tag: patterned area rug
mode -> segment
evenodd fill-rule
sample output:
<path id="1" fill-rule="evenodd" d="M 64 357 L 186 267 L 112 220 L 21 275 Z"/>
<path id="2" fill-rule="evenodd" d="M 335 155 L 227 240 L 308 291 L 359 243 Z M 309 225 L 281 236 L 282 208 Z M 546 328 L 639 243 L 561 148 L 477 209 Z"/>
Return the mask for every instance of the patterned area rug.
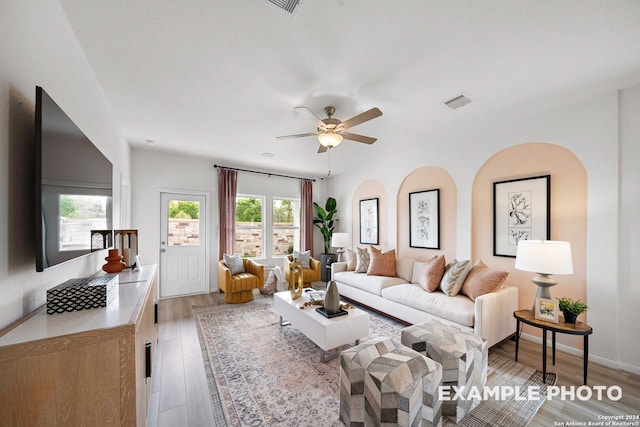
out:
<path id="1" fill-rule="evenodd" d="M 271 303 L 241 306 L 218 306 L 194 312 L 201 340 L 214 412 L 218 412 L 217 421 L 220 425 L 243 426 L 343 426 L 339 419 L 339 357 L 327 363 L 319 363 L 319 348 L 292 326 L 279 327 L 279 317 L 271 311 Z M 470 426 L 526 426 L 544 401 L 544 397 L 536 401 L 485 401 L 471 412 L 461 424 Z M 541 384 L 541 373 L 497 355 L 490 354 L 488 386 L 519 385 L 523 386 Z M 380 316 L 371 315 L 369 337 L 386 336 L 399 340 L 401 326 Z M 445 420 L 444 426 L 455 426 L 450 420 Z M 554 373 L 547 378 L 555 383 Z"/>

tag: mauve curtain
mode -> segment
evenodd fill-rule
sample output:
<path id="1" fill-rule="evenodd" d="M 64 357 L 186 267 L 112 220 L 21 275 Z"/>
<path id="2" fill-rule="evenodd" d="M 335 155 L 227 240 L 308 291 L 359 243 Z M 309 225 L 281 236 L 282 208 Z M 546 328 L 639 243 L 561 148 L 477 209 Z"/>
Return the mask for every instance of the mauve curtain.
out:
<path id="1" fill-rule="evenodd" d="M 218 196 L 219 218 L 219 260 L 223 259 L 223 254 L 234 254 L 235 234 L 236 199 L 237 183 L 237 171 L 232 169 L 218 168 Z"/>
<path id="2" fill-rule="evenodd" d="M 300 243 L 301 251 L 312 250 L 313 248 L 313 219 L 314 215 L 313 204 L 313 182 L 309 180 L 301 180 L 301 199 L 300 208 L 301 214 L 300 229 L 301 241 Z"/>

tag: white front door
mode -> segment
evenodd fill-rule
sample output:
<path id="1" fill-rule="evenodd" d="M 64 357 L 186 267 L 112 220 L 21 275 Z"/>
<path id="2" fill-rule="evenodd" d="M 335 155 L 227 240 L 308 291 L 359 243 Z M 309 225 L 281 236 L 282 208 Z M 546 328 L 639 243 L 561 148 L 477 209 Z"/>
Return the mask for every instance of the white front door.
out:
<path id="1" fill-rule="evenodd" d="M 160 272 L 160 298 L 208 292 L 207 263 L 206 197 L 202 194 L 182 194 L 161 192 Z"/>

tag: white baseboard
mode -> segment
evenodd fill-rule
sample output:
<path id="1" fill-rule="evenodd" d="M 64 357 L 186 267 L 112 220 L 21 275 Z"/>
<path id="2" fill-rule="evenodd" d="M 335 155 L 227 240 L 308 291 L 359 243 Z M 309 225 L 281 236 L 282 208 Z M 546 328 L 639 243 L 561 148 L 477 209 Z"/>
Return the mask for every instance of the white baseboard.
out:
<path id="1" fill-rule="evenodd" d="M 632 373 L 633 374 L 640 375 L 640 367 L 621 362 L 619 364 L 621 370 Z"/>
<path id="2" fill-rule="evenodd" d="M 562 344 L 556 342 L 556 349 L 560 350 L 566 353 L 582 358 L 583 354 L 583 351 L 566 345 Z M 542 345 L 542 338 L 532 335 L 525 333 L 521 333 L 520 337 L 529 341 L 535 342 Z M 552 347 L 552 340 L 547 338 L 547 347 Z"/>
<path id="3" fill-rule="evenodd" d="M 589 361 L 600 364 L 611 369 L 620 370 L 632 373 L 640 376 L 640 367 L 624 363 L 589 353 Z M 556 349 L 581 358 L 583 357 L 583 351 L 563 344 L 556 343 Z M 521 333 L 520 337 L 529 341 L 537 343 L 541 345 L 542 343 L 542 338 L 525 333 Z M 553 342 L 549 339 L 547 341 L 547 347 L 551 347 Z"/>

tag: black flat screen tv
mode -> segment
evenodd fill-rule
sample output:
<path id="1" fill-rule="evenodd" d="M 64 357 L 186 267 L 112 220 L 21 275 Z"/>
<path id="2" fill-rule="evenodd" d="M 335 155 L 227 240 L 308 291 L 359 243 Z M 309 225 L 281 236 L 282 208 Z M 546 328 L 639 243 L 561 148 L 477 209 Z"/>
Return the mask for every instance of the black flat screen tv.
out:
<path id="1" fill-rule="evenodd" d="M 112 230 L 112 168 L 112 164 L 41 87 L 36 87 L 35 136 L 36 164 L 35 168 L 36 200 L 36 271 L 41 271 L 59 264 L 87 255 L 91 252 L 92 242 L 91 230 Z"/>

